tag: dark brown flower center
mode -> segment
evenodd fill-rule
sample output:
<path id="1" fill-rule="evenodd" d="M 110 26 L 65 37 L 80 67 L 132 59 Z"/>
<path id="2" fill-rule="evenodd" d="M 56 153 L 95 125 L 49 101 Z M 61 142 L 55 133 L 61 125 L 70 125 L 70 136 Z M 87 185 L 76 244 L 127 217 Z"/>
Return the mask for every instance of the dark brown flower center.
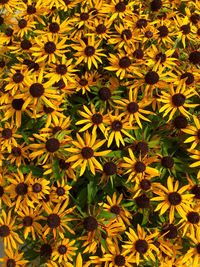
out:
<path id="1" fill-rule="evenodd" d="M 92 118 L 92 122 L 97 125 L 101 123 L 102 123 L 103 119 L 103 116 L 99 113 L 95 113 L 97 114 L 93 114 L 91 120 Z"/>
<path id="2" fill-rule="evenodd" d="M 14 259 L 8 258 L 10 259 L 7 259 L 6 263 L 6 267 L 15 267 L 16 265 L 16 261 Z"/>
<path id="3" fill-rule="evenodd" d="M 114 259 L 115 264 L 118 266 L 124 266 L 125 262 L 125 257 L 121 255 L 116 255 Z"/>
<path id="4" fill-rule="evenodd" d="M 120 207 L 117 205 L 115 205 L 111 207 L 110 210 L 112 213 L 119 215 L 120 213 Z"/>
<path id="5" fill-rule="evenodd" d="M 186 35 L 187 34 L 189 34 L 191 29 L 189 24 L 188 24 L 181 26 L 182 33 Z"/>
<path id="6" fill-rule="evenodd" d="M 21 110 L 24 103 L 24 100 L 21 98 L 17 99 L 13 99 L 12 103 L 12 107 L 16 110 Z"/>
<path id="7" fill-rule="evenodd" d="M 67 251 L 67 247 L 64 245 L 60 245 L 58 248 L 58 252 L 62 255 L 64 255 Z"/>
<path id="8" fill-rule="evenodd" d="M 127 68 L 131 65 L 131 61 L 129 57 L 125 56 L 123 57 L 119 60 L 119 64 L 120 68 L 124 68 L 123 69 Z"/>
<path id="9" fill-rule="evenodd" d="M 148 191 L 151 187 L 151 182 L 149 180 L 145 179 L 143 179 L 142 181 L 141 179 L 140 186 L 141 188 L 146 191 L 147 189 Z"/>
<path id="10" fill-rule="evenodd" d="M 94 153 L 93 149 L 90 147 L 83 147 L 81 151 L 81 154 L 84 159 L 88 159 L 92 157 L 93 157 Z"/>
<path id="11" fill-rule="evenodd" d="M 189 56 L 189 60 L 191 63 L 197 65 L 195 64 L 200 64 L 200 51 L 194 51 L 192 52 L 191 52 Z"/>
<path id="12" fill-rule="evenodd" d="M 149 148 L 148 147 L 148 143 L 145 142 L 145 141 L 141 141 L 137 143 L 135 147 L 135 151 L 138 153 L 141 153 L 141 155 L 144 155 L 148 153 Z"/>
<path id="13" fill-rule="evenodd" d="M 33 191 L 33 192 L 37 193 L 41 192 L 42 188 L 42 185 L 38 183 L 34 183 L 32 187 Z"/>
<path id="14" fill-rule="evenodd" d="M 15 187 L 15 191 L 17 195 L 23 195 L 27 194 L 28 190 L 28 185 L 26 183 L 22 182 L 20 183 Z"/>
<path id="15" fill-rule="evenodd" d="M 110 89 L 106 87 L 102 87 L 98 92 L 99 98 L 104 101 L 109 100 L 110 99 L 112 95 Z"/>
<path id="16" fill-rule="evenodd" d="M 177 107 L 184 105 L 185 101 L 185 99 L 186 99 L 184 95 L 180 93 L 176 93 L 178 94 L 174 94 L 172 97 L 172 103 Z"/>
<path id="17" fill-rule="evenodd" d="M 85 218 L 83 222 L 84 229 L 89 232 L 91 232 L 97 229 L 98 225 L 98 223 L 96 219 L 92 216 L 89 216 Z"/>
<path id="18" fill-rule="evenodd" d="M 139 105 L 135 102 L 130 102 L 127 106 L 127 108 L 128 112 L 132 114 L 136 113 L 139 109 Z"/>
<path id="19" fill-rule="evenodd" d="M 64 161 L 66 160 L 60 159 L 59 160 L 59 166 L 62 170 L 66 170 L 70 167 L 70 163 L 66 162 Z"/>
<path id="20" fill-rule="evenodd" d="M 45 146 L 48 152 L 52 153 L 56 152 L 59 148 L 60 147 L 60 143 L 58 139 L 54 138 L 51 138 L 47 140 Z"/>
<path id="21" fill-rule="evenodd" d="M 155 58 L 157 62 L 158 61 L 160 60 L 161 64 L 162 63 L 166 61 L 166 55 L 163 53 L 161 52 L 157 54 Z"/>
<path id="22" fill-rule="evenodd" d="M 196 247 L 198 254 L 200 254 L 200 243 L 198 243 Z"/>
<path id="23" fill-rule="evenodd" d="M 144 29 L 147 25 L 147 20 L 145 19 L 139 19 L 136 23 L 136 27 L 140 29 L 144 27 Z"/>
<path id="24" fill-rule="evenodd" d="M 191 192 L 191 193 L 195 195 L 195 198 L 200 199 L 200 186 L 196 185 L 192 187 Z"/>
<path id="25" fill-rule="evenodd" d="M 142 239 L 138 239 L 135 243 L 135 247 L 136 251 L 140 253 L 140 254 L 144 254 L 146 253 L 148 249 L 148 245 L 147 241 Z"/>
<path id="26" fill-rule="evenodd" d="M 101 34 L 105 33 L 107 29 L 105 25 L 103 24 L 99 24 L 96 28 L 96 32 L 97 34 Z"/>
<path id="27" fill-rule="evenodd" d="M 112 175 L 116 174 L 117 170 L 117 166 L 114 162 L 110 161 L 111 162 L 106 162 L 103 166 L 103 170 L 105 173 L 105 174 L 109 176 Z"/>
<path id="28" fill-rule="evenodd" d="M 3 129 L 2 133 L 2 137 L 5 139 L 8 139 L 12 137 L 12 130 L 8 128 L 4 128 L 6 129 Z"/>
<path id="29" fill-rule="evenodd" d="M 166 168 L 172 168 L 174 164 L 174 162 L 173 158 L 169 156 L 166 156 L 162 158 L 161 161 L 162 166 Z"/>
<path id="30" fill-rule="evenodd" d="M 190 223 L 195 224 L 199 223 L 200 219 L 199 213 L 197 212 L 190 212 L 187 214 L 187 218 Z"/>
<path id="31" fill-rule="evenodd" d="M 51 54 L 55 52 L 56 50 L 56 46 L 54 42 L 50 41 L 49 40 L 46 44 L 45 42 L 44 49 L 46 53 Z"/>
<path id="32" fill-rule="evenodd" d="M 172 224 L 168 224 L 170 225 L 166 225 L 165 228 L 164 226 L 161 232 L 163 234 L 167 233 L 165 236 L 165 238 L 172 239 L 176 238 L 178 234 L 178 231 L 176 226 Z"/>
<path id="33" fill-rule="evenodd" d="M 170 203 L 170 204 L 175 206 L 180 204 L 182 200 L 181 195 L 178 193 L 176 192 L 172 192 L 168 194 L 168 200 Z"/>
<path id="34" fill-rule="evenodd" d="M 141 161 L 137 161 L 134 166 L 134 170 L 138 173 L 141 173 L 145 171 L 146 169 L 146 165 Z"/>
<path id="35" fill-rule="evenodd" d="M 4 193 L 4 189 L 1 185 L 0 187 L 0 197 L 2 197 Z"/>
<path id="36" fill-rule="evenodd" d="M 20 44 L 20 45 L 23 50 L 28 50 L 32 47 L 32 43 L 28 40 L 24 39 L 26 40 L 22 40 Z"/>
<path id="37" fill-rule="evenodd" d="M 40 255 L 41 257 L 50 258 L 51 254 L 52 254 L 52 250 L 51 245 L 47 244 L 43 244 L 40 249 Z"/>
<path id="38" fill-rule="evenodd" d="M 118 120 L 114 120 L 111 125 L 112 130 L 115 131 L 121 131 L 121 130 L 123 126 L 122 122 Z"/>
<path id="39" fill-rule="evenodd" d="M 149 30 L 145 32 L 145 37 L 150 38 L 153 36 L 153 32 Z"/>
<path id="40" fill-rule="evenodd" d="M 10 230 L 8 226 L 7 225 L 4 225 L 0 226 L 0 237 L 6 237 L 10 234 Z"/>
<path id="41" fill-rule="evenodd" d="M 67 73 L 67 69 L 66 65 L 62 64 L 60 64 L 56 66 L 56 72 L 61 75 L 63 75 Z"/>
<path id="42" fill-rule="evenodd" d="M 56 191 L 57 195 L 59 196 L 63 196 L 65 193 L 65 189 L 62 187 L 58 187 Z"/>
<path id="43" fill-rule="evenodd" d="M 50 32 L 55 33 L 59 32 L 60 28 L 59 24 L 55 22 L 52 22 L 49 26 L 49 28 Z"/>
<path id="44" fill-rule="evenodd" d="M 139 48 L 135 50 L 133 54 L 133 56 L 137 59 L 142 59 L 144 57 L 144 53 L 142 49 Z"/>
<path id="45" fill-rule="evenodd" d="M 145 209 L 145 208 L 149 208 L 150 204 L 150 199 L 145 195 L 147 194 L 143 194 L 135 198 L 135 201 L 139 209 L 140 208 Z"/>
<path id="46" fill-rule="evenodd" d="M 15 83 L 19 83 L 23 81 L 24 77 L 20 72 L 16 72 L 13 76 L 13 80 Z"/>
<path id="47" fill-rule="evenodd" d="M 178 129 L 182 129 L 187 127 L 188 123 L 188 122 L 185 116 L 181 115 L 178 115 L 174 120 L 173 122 L 175 127 Z"/>
<path id="48" fill-rule="evenodd" d="M 36 13 L 36 9 L 34 5 L 28 5 L 27 8 L 27 13 L 30 15 Z"/>
<path id="49" fill-rule="evenodd" d="M 80 79 L 79 83 L 81 86 L 85 86 L 89 83 L 88 82 L 86 79 L 82 78 L 83 79 Z"/>
<path id="50" fill-rule="evenodd" d="M 127 29 L 123 30 L 121 34 L 121 38 L 125 40 L 130 40 L 132 38 L 132 34 L 131 30 Z"/>
<path id="51" fill-rule="evenodd" d="M 47 223 L 50 228 L 56 228 L 60 226 L 60 222 L 61 222 L 59 215 L 53 213 L 51 214 L 47 217 Z"/>
<path id="52" fill-rule="evenodd" d="M 48 107 L 44 105 L 43 108 L 44 112 L 47 114 L 49 114 L 53 112 L 55 110 L 53 108 L 49 107 Z"/>
<path id="53" fill-rule="evenodd" d="M 197 137 L 200 141 L 200 128 L 197 132 Z"/>
<path id="54" fill-rule="evenodd" d="M 30 86 L 29 90 L 30 94 L 34 97 L 38 98 L 42 96 L 44 93 L 44 88 L 42 84 L 38 83 L 34 83 Z"/>
<path id="55" fill-rule="evenodd" d="M 32 217 L 29 216 L 25 216 L 23 219 L 23 225 L 24 227 L 28 227 L 32 225 L 33 221 Z"/>
<path id="56" fill-rule="evenodd" d="M 18 147 L 13 147 L 11 151 L 12 154 L 16 157 L 22 156 L 21 155 L 21 149 Z"/>
<path id="57" fill-rule="evenodd" d="M 186 72 L 182 74 L 180 78 L 182 79 L 187 78 L 186 81 L 185 81 L 187 85 L 189 85 L 193 83 L 194 81 L 194 75 L 193 74 L 189 72 Z"/>
<path id="58" fill-rule="evenodd" d="M 195 13 L 194 13 L 190 16 L 190 20 L 193 24 L 197 24 L 200 19 L 200 15 Z"/>
<path id="59" fill-rule="evenodd" d="M 92 46 L 86 46 L 85 50 L 84 51 L 85 55 L 88 57 L 89 57 L 95 54 L 95 48 Z"/>
<path id="60" fill-rule="evenodd" d="M 154 71 L 150 71 L 146 73 L 145 78 L 145 82 L 148 84 L 152 85 L 156 84 L 159 80 L 159 75 Z"/>
<path id="61" fill-rule="evenodd" d="M 53 127 L 52 131 L 53 135 L 54 135 L 58 132 L 62 130 L 63 129 L 59 126 L 54 126 L 56 127 Z"/>
<path id="62" fill-rule="evenodd" d="M 162 1 L 160 0 L 153 0 L 150 5 L 151 6 L 151 10 L 154 11 L 158 11 L 162 6 Z"/>
<path id="63" fill-rule="evenodd" d="M 89 14 L 86 12 L 82 12 L 80 15 L 80 19 L 83 21 L 85 21 L 89 19 Z"/>
<path id="64" fill-rule="evenodd" d="M 167 36 L 169 32 L 167 27 L 164 25 L 159 27 L 158 26 L 159 36 L 162 38 Z"/>
<path id="65" fill-rule="evenodd" d="M 26 27 L 27 25 L 27 21 L 24 19 L 22 19 L 18 21 L 18 25 L 20 29 L 22 29 Z"/>
<path id="66" fill-rule="evenodd" d="M 9 37 L 11 37 L 13 33 L 13 29 L 11 28 L 7 28 L 5 32 L 5 34 Z"/>
<path id="67" fill-rule="evenodd" d="M 124 12 L 126 10 L 126 6 L 125 2 L 120 2 L 115 5 L 115 10 L 118 12 Z"/>

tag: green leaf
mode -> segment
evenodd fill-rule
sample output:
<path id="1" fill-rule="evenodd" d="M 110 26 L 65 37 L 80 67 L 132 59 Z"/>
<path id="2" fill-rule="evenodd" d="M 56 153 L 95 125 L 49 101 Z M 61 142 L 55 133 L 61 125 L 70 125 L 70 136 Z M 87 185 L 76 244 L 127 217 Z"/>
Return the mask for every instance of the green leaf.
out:
<path id="1" fill-rule="evenodd" d="M 89 204 L 91 204 L 93 201 L 95 197 L 98 190 L 96 183 L 94 181 L 90 181 L 87 186 L 87 199 Z"/>
<path id="2" fill-rule="evenodd" d="M 53 163 L 52 165 L 52 169 L 54 174 L 54 176 L 56 180 L 61 179 L 62 175 L 62 172 L 60 172 L 59 164 L 59 160 L 56 158 Z"/>

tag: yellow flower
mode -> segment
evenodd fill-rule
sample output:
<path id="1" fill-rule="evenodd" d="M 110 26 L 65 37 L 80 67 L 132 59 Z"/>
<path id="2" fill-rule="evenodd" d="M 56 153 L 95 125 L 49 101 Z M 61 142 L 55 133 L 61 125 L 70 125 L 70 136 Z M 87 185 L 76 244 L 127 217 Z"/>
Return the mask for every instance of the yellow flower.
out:
<path id="1" fill-rule="evenodd" d="M 4 247 L 7 249 L 12 250 L 13 248 L 16 249 L 18 244 L 23 244 L 23 242 L 15 231 L 16 227 L 15 222 L 16 217 L 13 217 L 10 209 L 7 214 L 5 213 L 4 209 L 2 209 L 0 219 L 0 237 L 3 238 Z"/>
<path id="2" fill-rule="evenodd" d="M 161 95 L 158 99 L 158 101 L 164 103 L 164 104 L 159 110 L 160 113 L 164 112 L 163 117 L 165 117 L 168 113 L 169 115 L 168 121 L 170 121 L 177 110 L 181 113 L 188 118 L 190 118 L 191 113 L 186 110 L 186 108 L 194 108 L 200 105 L 196 104 L 187 103 L 188 99 L 197 94 L 194 89 L 195 88 L 188 89 L 187 90 L 185 85 L 180 85 L 180 84 L 175 88 L 171 83 L 169 86 L 169 91 L 161 91 Z"/>
<path id="3" fill-rule="evenodd" d="M 193 194 L 185 193 L 185 191 L 187 191 L 189 187 L 189 185 L 182 186 L 179 190 L 179 181 L 177 180 L 173 186 L 173 178 L 169 176 L 167 180 L 167 188 L 165 187 L 159 183 L 155 185 L 158 189 L 154 189 L 154 193 L 160 196 L 154 197 L 150 200 L 155 201 L 162 201 L 162 202 L 158 204 L 155 210 L 156 211 L 160 210 L 160 215 L 163 215 L 169 208 L 169 221 L 171 224 L 174 220 L 174 214 L 176 210 L 180 216 L 186 220 L 187 220 L 186 216 L 187 212 L 192 211 L 191 206 Z"/>
<path id="4" fill-rule="evenodd" d="M 0 258 L 0 262 L 2 262 L 2 267 L 14 266 L 19 267 L 26 267 L 28 263 L 28 261 L 24 259 L 23 251 L 21 254 L 18 250 L 19 249 L 15 250 L 6 248 L 5 251 L 6 256 L 4 258 Z"/>
<path id="5" fill-rule="evenodd" d="M 193 168 L 199 167 L 200 165 L 200 150 L 194 149 L 188 149 L 188 151 L 191 155 L 189 156 L 196 161 L 188 166 L 190 167 Z M 200 169 L 197 174 L 197 178 L 200 179 Z"/>
<path id="6" fill-rule="evenodd" d="M 112 150 L 108 150 L 97 152 L 95 151 L 99 148 L 106 142 L 106 140 L 102 140 L 100 141 L 95 139 L 97 138 L 96 134 L 91 135 L 87 132 L 86 132 L 83 140 L 79 134 L 76 134 L 77 140 L 78 141 L 72 141 L 72 145 L 76 147 L 73 147 L 65 148 L 65 150 L 76 155 L 70 156 L 67 160 L 67 162 L 74 162 L 72 166 L 72 168 L 76 168 L 76 167 L 80 166 L 80 177 L 85 171 L 87 166 L 89 166 L 89 168 L 94 175 L 95 173 L 95 168 L 102 170 L 103 169 L 101 164 L 96 160 L 96 157 L 101 156 L 106 156 Z"/>
<path id="7" fill-rule="evenodd" d="M 157 232 L 147 235 L 146 234 L 143 228 L 138 224 L 137 227 L 137 233 L 131 228 L 129 228 L 129 232 L 126 232 L 126 236 L 127 235 L 129 240 L 124 242 L 126 244 L 121 246 L 125 249 L 125 255 L 128 254 L 135 258 L 136 264 L 139 265 L 139 264 L 142 260 L 143 259 L 148 260 L 149 258 L 154 262 L 156 262 L 156 258 L 152 252 L 153 251 L 157 252 L 158 254 L 158 250 L 157 248 L 153 243 L 153 238 L 157 236 L 159 234 Z"/>
<path id="8" fill-rule="evenodd" d="M 95 42 L 95 35 L 93 34 L 90 36 L 88 36 L 88 40 L 87 45 L 83 40 L 79 39 L 78 40 L 79 45 L 73 45 L 72 47 L 73 49 L 79 51 L 75 53 L 74 56 L 77 57 L 76 64 L 77 65 L 78 65 L 83 61 L 88 65 L 88 69 L 90 70 L 93 64 L 98 70 L 98 66 L 97 62 L 99 62 L 102 64 L 101 56 L 106 56 L 103 52 L 102 54 L 103 49 L 99 47 L 101 43 L 101 40 L 97 42 Z"/>

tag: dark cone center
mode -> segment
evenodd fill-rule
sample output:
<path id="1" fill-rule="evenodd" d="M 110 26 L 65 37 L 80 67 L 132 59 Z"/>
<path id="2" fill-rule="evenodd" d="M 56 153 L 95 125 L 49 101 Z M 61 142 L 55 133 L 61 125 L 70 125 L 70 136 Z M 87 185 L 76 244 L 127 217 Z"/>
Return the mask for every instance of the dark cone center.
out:
<path id="1" fill-rule="evenodd" d="M 186 72 L 182 74 L 180 78 L 182 79 L 187 78 L 185 82 L 188 86 L 189 85 L 193 83 L 194 81 L 194 75 L 193 74 L 189 72 Z"/>
<path id="2" fill-rule="evenodd" d="M 140 254 L 144 254 L 146 253 L 148 249 L 148 245 L 147 241 L 142 239 L 138 239 L 135 243 L 135 247 L 136 251 L 140 253 Z"/>
<path id="3" fill-rule="evenodd" d="M 162 166 L 166 168 L 172 168 L 174 164 L 174 162 L 173 158 L 169 156 L 166 156 L 162 158 L 161 161 Z"/>
<path id="4" fill-rule="evenodd" d="M 87 80 L 83 78 L 84 79 L 80 79 L 79 83 L 81 86 L 85 86 L 89 83 L 88 82 Z"/>
<path id="5" fill-rule="evenodd" d="M 81 154 L 84 159 L 88 159 L 92 157 L 93 157 L 94 153 L 93 149 L 89 147 L 84 147 L 83 149 L 82 147 Z"/>
<path id="6" fill-rule="evenodd" d="M 59 254 L 64 255 L 67 251 L 67 247 L 64 245 L 60 245 L 58 248 L 58 250 Z"/>
<path id="7" fill-rule="evenodd" d="M 145 171 L 146 170 L 146 166 L 143 162 L 139 161 L 137 161 L 134 166 L 134 168 L 137 173 L 141 173 Z"/>
<path id="8" fill-rule="evenodd" d="M 48 152 L 52 153 L 56 152 L 59 148 L 60 147 L 60 143 L 58 139 L 54 138 L 49 138 L 51 139 L 48 139 L 45 145 Z"/>
<path id="9" fill-rule="evenodd" d="M 189 61 L 193 64 L 198 65 L 196 64 L 200 64 L 200 51 L 194 51 L 190 53 L 189 57 Z"/>
<path id="10" fill-rule="evenodd" d="M 8 128 L 4 128 L 6 129 L 3 129 L 2 133 L 2 137 L 5 139 L 8 139 L 12 137 L 12 130 Z"/>
<path id="11" fill-rule="evenodd" d="M 27 21 L 24 19 L 22 19 L 18 21 L 18 25 L 20 29 L 22 29 L 26 27 L 27 25 Z"/>
<path id="12" fill-rule="evenodd" d="M 190 33 L 191 29 L 189 24 L 181 26 L 181 29 L 182 33 L 186 35 Z"/>
<path id="13" fill-rule="evenodd" d="M 23 218 L 23 225 L 24 227 L 28 227 L 32 225 L 33 221 L 32 217 L 28 216 L 27 216 Z"/>
<path id="14" fill-rule="evenodd" d="M 143 179 L 142 181 L 141 179 L 140 186 L 141 188 L 146 191 L 150 189 L 151 187 L 151 182 L 149 180 L 145 179 Z"/>
<path id="15" fill-rule="evenodd" d="M 123 57 L 119 60 L 119 64 L 120 68 L 124 68 L 123 69 L 127 68 L 131 65 L 131 61 L 129 57 L 125 56 Z"/>
<path id="16" fill-rule="evenodd" d="M 96 219 L 92 216 L 89 216 L 85 218 L 83 222 L 83 225 L 86 231 L 91 232 L 97 229 L 98 225 L 98 223 Z"/>
<path id="17" fill-rule="evenodd" d="M 103 87 L 99 90 L 98 94 L 100 99 L 104 101 L 109 100 L 111 97 L 111 93 L 110 89 L 106 87 Z"/>
<path id="18" fill-rule="evenodd" d="M 117 215 L 121 214 L 120 213 L 120 207 L 117 205 L 115 205 L 111 207 L 110 210 L 111 212 Z"/>
<path id="19" fill-rule="evenodd" d="M 117 173 L 117 165 L 113 162 L 109 161 L 111 162 L 106 162 L 103 166 L 103 171 L 104 171 L 106 175 L 111 176 L 109 175 L 113 175 Z"/>
<path id="20" fill-rule="evenodd" d="M 17 99 L 13 99 L 12 103 L 12 107 L 16 110 L 21 110 L 24 103 L 24 100 L 21 98 Z"/>
<path id="21" fill-rule="evenodd" d="M 121 121 L 117 120 L 114 120 L 111 125 L 112 130 L 115 131 L 121 131 L 122 127 L 123 126 Z"/>
<path id="22" fill-rule="evenodd" d="M 48 42 L 44 45 L 44 49 L 46 53 L 51 54 L 55 52 L 56 50 L 56 46 L 54 42 L 48 41 L 50 42 Z"/>
<path id="23" fill-rule="evenodd" d="M 177 237 L 178 233 L 177 227 L 175 225 L 171 224 L 168 225 L 164 227 L 163 228 L 161 232 L 163 234 L 167 233 L 165 236 L 165 238 L 173 239 Z"/>
<path id="24" fill-rule="evenodd" d="M 11 151 L 12 154 L 16 157 L 20 157 L 21 155 L 21 149 L 18 147 L 13 147 Z"/>
<path id="25" fill-rule="evenodd" d="M 56 191 L 57 195 L 59 196 L 63 196 L 65 193 L 65 189 L 62 187 L 58 187 Z"/>
<path id="26" fill-rule="evenodd" d="M 34 5 L 28 5 L 27 8 L 27 13 L 30 15 L 36 13 L 36 9 Z"/>
<path id="27" fill-rule="evenodd" d="M 124 12 L 126 9 L 126 4 L 124 2 L 120 2 L 115 5 L 115 10 L 118 12 Z"/>
<path id="28" fill-rule="evenodd" d="M 135 151 L 138 153 L 141 153 L 143 155 L 147 154 L 149 150 L 148 145 L 149 144 L 143 141 L 141 141 L 137 143 L 135 147 Z"/>
<path id="29" fill-rule="evenodd" d="M 176 129 L 182 129 L 187 127 L 188 123 L 188 122 L 185 116 L 181 115 L 178 115 L 174 120 L 174 122 L 173 122 Z"/>
<path id="30" fill-rule="evenodd" d="M 150 71 L 146 73 L 145 78 L 145 82 L 148 84 L 152 85 L 156 84 L 159 80 L 159 75 L 154 71 Z"/>
<path id="31" fill-rule="evenodd" d="M 153 0 L 150 5 L 151 5 L 151 10 L 154 11 L 158 11 L 162 6 L 162 1 L 160 0 Z"/>
<path id="32" fill-rule="evenodd" d="M 147 194 L 142 194 L 142 195 L 135 198 L 135 201 L 138 207 L 143 209 L 145 208 L 149 208 L 150 204 L 150 199 L 145 195 Z"/>
<path id="33" fill-rule="evenodd" d="M 33 191 L 33 192 L 37 193 L 41 192 L 42 188 L 41 184 L 37 183 L 34 183 L 32 187 Z"/>
<path id="34" fill-rule="evenodd" d="M 60 28 L 59 24 L 55 22 L 52 22 L 49 26 L 49 28 L 50 32 L 55 33 L 59 32 Z"/>
<path id="35" fill-rule="evenodd" d="M 63 75 L 67 73 L 67 69 L 66 65 L 62 64 L 60 64 L 56 66 L 56 72 L 61 75 Z"/>
<path id="36" fill-rule="evenodd" d="M 130 102 L 127 106 L 127 108 L 128 112 L 132 114 L 136 113 L 139 109 L 139 105 L 135 102 Z"/>
<path id="37" fill-rule="evenodd" d="M 176 107 L 180 107 L 180 106 L 184 105 L 185 101 L 185 99 L 186 99 L 184 95 L 180 93 L 176 93 L 178 94 L 174 94 L 172 97 L 172 102 Z"/>
<path id="38" fill-rule="evenodd" d="M 140 29 L 144 27 L 144 29 L 147 25 L 147 20 L 145 19 L 139 19 L 136 23 L 136 27 Z"/>
<path id="39" fill-rule="evenodd" d="M 157 54 L 155 58 L 157 62 L 158 61 L 160 60 L 161 64 L 162 63 L 166 61 L 166 55 L 163 53 L 161 52 Z"/>
<path id="40" fill-rule="evenodd" d="M 107 29 L 105 25 L 103 24 L 99 24 L 96 28 L 96 32 L 97 34 L 101 34 L 105 33 Z"/>
<path id="41" fill-rule="evenodd" d="M 181 195 L 180 194 L 176 192 L 171 192 L 173 193 L 169 193 L 168 196 L 168 200 L 170 203 L 170 204 L 175 206 L 180 204 L 182 200 Z"/>
<path id="42" fill-rule="evenodd" d="M 60 217 L 56 214 L 50 214 L 47 218 L 47 223 L 50 228 L 56 228 L 60 226 L 60 221 L 61 223 Z"/>
<path id="43" fill-rule="evenodd" d="M 116 255 L 114 259 L 115 264 L 118 266 L 124 266 L 125 262 L 125 257 L 121 255 Z"/>
<path id="44" fill-rule="evenodd" d="M 102 123 L 103 119 L 103 116 L 99 113 L 95 113 L 97 114 L 93 114 L 91 120 L 92 118 L 92 122 L 97 125 L 101 123 Z"/>
<path id="45" fill-rule="evenodd" d="M 31 85 L 29 89 L 29 91 L 32 96 L 33 97 L 34 97 L 38 98 L 42 96 L 44 92 L 44 88 L 42 84 L 38 83 L 35 83 Z"/>
<path id="46" fill-rule="evenodd" d="M 166 37 L 167 36 L 169 32 L 167 27 L 163 25 L 163 26 L 158 27 L 159 35 L 161 38 Z"/>
<path id="47" fill-rule="evenodd" d="M 125 40 L 130 40 L 132 38 L 132 34 L 131 30 L 127 29 L 126 29 L 122 31 L 121 38 Z"/>
<path id="48" fill-rule="evenodd" d="M 18 184 L 15 189 L 17 195 L 23 195 L 27 194 L 28 190 L 28 185 L 26 183 L 22 182 Z"/>
<path id="49" fill-rule="evenodd" d="M 187 214 L 187 218 L 190 223 L 195 224 L 199 223 L 200 219 L 199 213 L 197 212 L 190 212 Z"/>
<path id="50" fill-rule="evenodd" d="M 13 81 L 16 83 L 21 83 L 23 81 L 24 77 L 20 72 L 16 72 L 13 76 Z"/>
<path id="51" fill-rule="evenodd" d="M 92 46 L 86 46 L 85 50 L 84 51 L 85 55 L 89 57 L 95 54 L 95 48 Z"/>
<path id="52" fill-rule="evenodd" d="M 7 259 L 6 266 L 7 267 L 15 267 L 16 265 L 16 261 L 13 259 L 9 259 L 11 258 Z"/>
<path id="53" fill-rule="evenodd" d="M 8 226 L 7 225 L 4 225 L 0 226 L 0 237 L 6 237 L 10 234 L 10 230 Z"/>
<path id="54" fill-rule="evenodd" d="M 196 185 L 192 187 L 191 192 L 191 193 L 195 195 L 195 198 L 200 199 L 200 186 Z"/>

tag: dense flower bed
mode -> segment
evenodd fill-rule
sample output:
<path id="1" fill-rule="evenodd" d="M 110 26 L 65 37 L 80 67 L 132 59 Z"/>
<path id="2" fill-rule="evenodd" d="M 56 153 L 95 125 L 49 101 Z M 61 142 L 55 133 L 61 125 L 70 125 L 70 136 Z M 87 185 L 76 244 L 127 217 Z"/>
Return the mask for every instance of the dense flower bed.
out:
<path id="1" fill-rule="evenodd" d="M 127 0 L 0 0 L 0 142 L 1 146 L 0 161 L 0 236 L 4 244 L 5 257 L 1 259 L 2 266 L 11 267 L 31 266 L 62 267 L 102 266 L 107 267 L 125 266 L 162 267 L 200 266 L 200 170 L 200 115 L 199 111 L 200 75 L 200 1 L 160 0 L 135 1 Z"/>

